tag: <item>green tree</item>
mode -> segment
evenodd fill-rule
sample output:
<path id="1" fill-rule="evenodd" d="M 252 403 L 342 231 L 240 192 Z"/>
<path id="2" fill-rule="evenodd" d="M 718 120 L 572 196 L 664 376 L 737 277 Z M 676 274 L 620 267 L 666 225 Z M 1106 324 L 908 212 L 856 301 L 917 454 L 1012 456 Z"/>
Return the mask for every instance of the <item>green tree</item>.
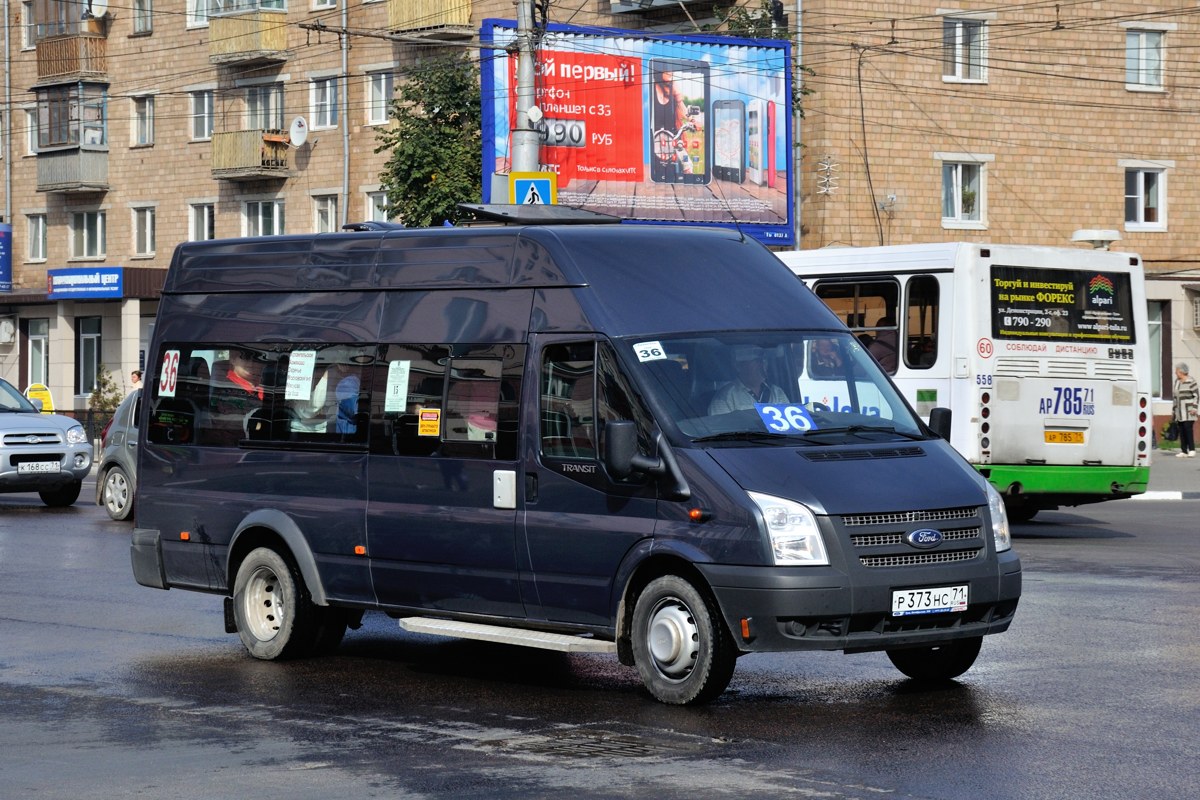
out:
<path id="1" fill-rule="evenodd" d="M 726 8 L 715 7 L 714 14 L 719 21 L 718 29 L 725 32 L 739 37 L 789 40 L 792 36 L 792 30 L 775 22 L 771 0 L 759 0 L 758 7 L 736 5 Z M 803 117 L 802 98 L 811 92 L 802 86 L 803 77 L 813 74 L 812 70 L 797 63 L 795 67 L 796 74 L 792 83 L 792 109 L 798 116 Z"/>
<path id="2" fill-rule="evenodd" d="M 410 226 L 441 225 L 445 219 L 455 223 L 464 215 L 457 207 L 458 203 L 479 202 L 482 195 L 482 127 L 480 88 L 477 68 L 464 57 L 449 57 L 430 62 L 411 73 L 399 89 L 389 114 L 396 124 L 378 132 L 376 153 L 389 152 L 389 157 L 380 175 L 381 188 L 386 194 L 389 213 Z"/>
<path id="3" fill-rule="evenodd" d="M 96 387 L 89 397 L 88 406 L 90 410 L 97 412 L 112 413 L 117 407 L 123 398 L 121 390 L 114 379 L 111 373 L 102 363 L 98 368 L 96 379 Z"/>

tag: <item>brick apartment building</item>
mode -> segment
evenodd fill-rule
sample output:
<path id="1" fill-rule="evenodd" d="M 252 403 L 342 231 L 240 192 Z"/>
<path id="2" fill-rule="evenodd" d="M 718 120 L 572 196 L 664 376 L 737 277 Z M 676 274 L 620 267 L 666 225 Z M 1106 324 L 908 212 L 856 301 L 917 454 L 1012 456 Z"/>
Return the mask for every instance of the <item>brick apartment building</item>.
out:
<path id="1" fill-rule="evenodd" d="M 380 218 L 379 172 L 387 158 L 373 151 L 392 91 L 408 71 L 431 56 L 477 42 L 483 18 L 515 18 L 513 0 L 131 0 L 6 0 L 9 38 L 4 55 L 5 107 L 0 138 L 4 221 L 12 224 L 13 291 L 0 297 L 0 321 L 11 319 L 13 334 L 0 342 L 0 376 L 21 387 L 46 383 L 58 408 L 83 409 L 100 364 L 121 382 L 145 360 L 160 283 L 175 243 L 189 239 L 335 230 L 345 221 Z M 1192 66 L 1200 25 L 1192 11 L 1114 2 L 1020 4 L 787 0 L 781 20 L 806 68 L 805 118 L 798 126 L 797 205 L 802 247 L 958 240 L 1070 245 L 1073 231 L 1084 228 L 1118 230 L 1114 249 L 1140 252 L 1148 268 L 1152 334 L 1160 360 L 1156 396 L 1169 391 L 1168 365 L 1179 359 L 1200 365 L 1200 258 L 1195 121 L 1200 75 Z M 553 0 L 543 5 L 551 22 L 680 33 L 714 24 L 713 2 L 668 0 Z M 303 117 L 308 138 L 299 148 L 288 139 L 294 119 Z"/>

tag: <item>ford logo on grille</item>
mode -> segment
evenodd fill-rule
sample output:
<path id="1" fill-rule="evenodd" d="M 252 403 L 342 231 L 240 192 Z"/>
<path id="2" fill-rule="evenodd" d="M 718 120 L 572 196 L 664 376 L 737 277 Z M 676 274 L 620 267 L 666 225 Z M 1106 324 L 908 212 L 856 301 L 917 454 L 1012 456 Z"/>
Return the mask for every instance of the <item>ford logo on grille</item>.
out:
<path id="1" fill-rule="evenodd" d="M 944 541 L 944 536 L 941 531 L 933 529 L 919 529 L 908 533 L 905 538 L 908 543 L 912 546 L 919 549 L 928 549 L 936 547 Z"/>

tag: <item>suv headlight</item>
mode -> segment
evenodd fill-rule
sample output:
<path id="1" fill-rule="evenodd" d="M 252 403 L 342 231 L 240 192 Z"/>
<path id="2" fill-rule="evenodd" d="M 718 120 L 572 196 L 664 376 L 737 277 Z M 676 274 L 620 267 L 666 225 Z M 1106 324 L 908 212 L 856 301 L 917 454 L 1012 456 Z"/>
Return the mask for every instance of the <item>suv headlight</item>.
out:
<path id="1" fill-rule="evenodd" d="M 87 436 L 82 426 L 76 425 L 68 429 L 66 433 L 67 442 L 71 444 L 83 444 L 87 442 Z"/>
<path id="2" fill-rule="evenodd" d="M 828 565 L 829 561 L 815 517 L 809 508 L 793 501 L 754 492 L 747 492 L 750 498 L 758 508 L 764 520 L 771 542 L 775 565 Z"/>
<path id="3" fill-rule="evenodd" d="M 996 551 L 1003 552 L 1011 549 L 1011 537 L 1008 519 L 1002 496 L 990 483 L 985 483 Z"/>

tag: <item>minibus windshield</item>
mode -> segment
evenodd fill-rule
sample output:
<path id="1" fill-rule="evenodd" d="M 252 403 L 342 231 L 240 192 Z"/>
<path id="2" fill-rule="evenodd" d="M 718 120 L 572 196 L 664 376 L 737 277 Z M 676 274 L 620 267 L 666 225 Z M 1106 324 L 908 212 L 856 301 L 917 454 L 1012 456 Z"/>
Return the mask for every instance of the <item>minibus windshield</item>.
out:
<path id="1" fill-rule="evenodd" d="M 675 338 L 629 340 L 642 384 L 683 435 L 695 443 L 742 442 L 757 444 L 779 442 L 791 445 L 801 442 L 821 445 L 927 438 L 922 426 L 874 361 L 866 343 L 844 331 L 760 331 L 752 332 L 714 332 Z"/>

